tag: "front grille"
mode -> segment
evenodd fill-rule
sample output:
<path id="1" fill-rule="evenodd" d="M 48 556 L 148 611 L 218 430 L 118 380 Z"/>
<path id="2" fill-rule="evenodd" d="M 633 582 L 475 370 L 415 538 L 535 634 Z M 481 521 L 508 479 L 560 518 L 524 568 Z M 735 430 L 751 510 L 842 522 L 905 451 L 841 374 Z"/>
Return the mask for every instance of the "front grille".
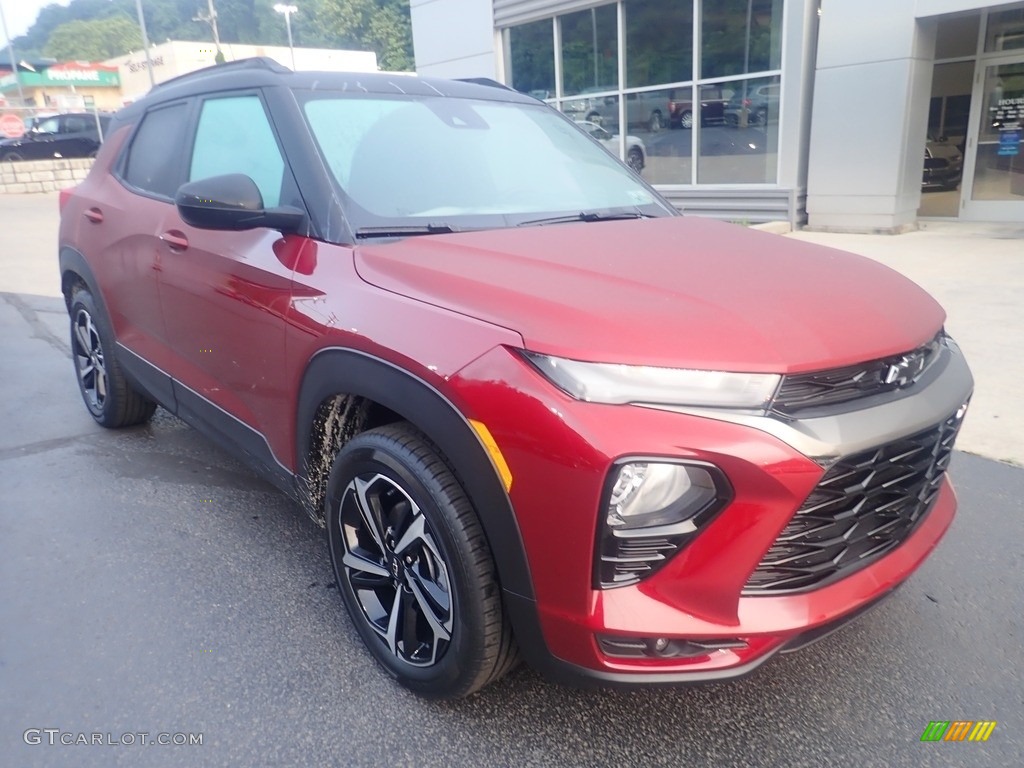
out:
<path id="1" fill-rule="evenodd" d="M 934 428 L 881 446 L 842 458 L 829 469 L 763 558 L 746 584 L 744 594 L 776 594 L 816 588 L 848 575 L 887 554 L 907 538 L 926 515 L 937 497 L 965 408 L 961 410 Z"/>
<path id="2" fill-rule="evenodd" d="M 845 403 L 907 387 L 919 378 L 937 358 L 941 347 L 941 333 L 927 344 L 906 353 L 855 365 L 823 371 L 785 376 L 775 397 L 771 411 L 787 417 L 793 417 L 806 410 Z"/>

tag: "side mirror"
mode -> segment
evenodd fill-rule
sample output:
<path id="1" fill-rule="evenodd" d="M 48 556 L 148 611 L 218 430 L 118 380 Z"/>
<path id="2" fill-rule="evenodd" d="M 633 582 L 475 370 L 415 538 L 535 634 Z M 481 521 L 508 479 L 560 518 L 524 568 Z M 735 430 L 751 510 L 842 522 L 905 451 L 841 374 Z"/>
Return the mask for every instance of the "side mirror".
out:
<path id="1" fill-rule="evenodd" d="M 182 185 L 176 194 L 175 203 L 181 218 L 191 226 L 203 229 L 237 231 L 266 227 L 286 233 L 297 231 L 305 219 L 305 213 L 294 207 L 264 208 L 262 196 L 255 182 L 245 174 L 229 174 L 199 180 Z"/>

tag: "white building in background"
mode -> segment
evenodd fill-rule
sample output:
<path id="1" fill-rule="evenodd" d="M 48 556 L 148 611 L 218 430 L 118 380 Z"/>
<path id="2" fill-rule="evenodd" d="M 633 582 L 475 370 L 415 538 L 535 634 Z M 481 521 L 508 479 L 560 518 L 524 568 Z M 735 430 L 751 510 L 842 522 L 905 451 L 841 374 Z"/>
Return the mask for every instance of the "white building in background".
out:
<path id="1" fill-rule="evenodd" d="M 154 82 L 160 83 L 183 74 L 214 65 L 217 51 L 213 43 L 205 42 L 168 41 L 150 48 L 149 61 L 152 65 Z M 295 70 L 356 71 L 363 72 L 378 71 L 376 53 L 371 51 L 300 48 L 294 48 Z M 129 103 L 143 96 L 151 87 L 145 51 L 141 50 L 103 62 L 118 68 L 124 103 Z M 285 66 L 292 68 L 292 51 L 286 46 L 255 45 L 222 43 L 221 49 L 227 61 L 260 56 L 271 58 Z"/>
<path id="2" fill-rule="evenodd" d="M 684 211 L 744 221 L 784 219 L 822 229 L 898 232 L 915 226 L 918 218 L 941 217 L 980 221 L 1024 222 L 1024 3 L 1019 0 L 410 0 L 417 72 L 440 77 L 491 77 L 547 102 L 576 120 L 598 122 L 615 135 L 639 135 L 648 149 L 643 176 Z"/>

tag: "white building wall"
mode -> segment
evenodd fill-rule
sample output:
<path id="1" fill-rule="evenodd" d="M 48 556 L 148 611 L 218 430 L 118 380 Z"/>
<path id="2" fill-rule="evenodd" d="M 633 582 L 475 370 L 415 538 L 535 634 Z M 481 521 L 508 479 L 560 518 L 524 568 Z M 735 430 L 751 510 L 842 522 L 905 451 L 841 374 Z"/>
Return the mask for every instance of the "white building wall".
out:
<path id="1" fill-rule="evenodd" d="M 935 23 L 914 19 L 916 0 L 860 0 L 856 3 L 823 0 L 820 27 L 810 139 L 807 209 L 810 227 L 823 229 L 899 231 L 913 226 L 916 221 L 934 54 Z"/>
<path id="2" fill-rule="evenodd" d="M 499 76 L 498 57 L 492 4 L 489 0 L 411 0 L 410 6 L 417 73 L 423 75 L 450 78 L 482 77 L 495 78 Z"/>

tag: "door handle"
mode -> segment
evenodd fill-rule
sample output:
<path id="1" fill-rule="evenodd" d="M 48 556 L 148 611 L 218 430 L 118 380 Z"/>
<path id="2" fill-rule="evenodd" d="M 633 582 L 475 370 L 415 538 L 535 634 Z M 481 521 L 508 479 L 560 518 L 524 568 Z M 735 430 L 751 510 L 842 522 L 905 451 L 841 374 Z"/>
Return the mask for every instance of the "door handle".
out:
<path id="1" fill-rule="evenodd" d="M 94 207 L 86 210 L 83 215 L 88 220 L 93 223 L 99 223 L 103 222 L 104 218 L 102 211 L 99 209 Z"/>
<path id="2" fill-rule="evenodd" d="M 187 238 L 182 232 L 175 230 L 170 230 L 160 235 L 159 239 L 167 244 L 172 251 L 181 251 L 186 250 L 189 246 L 189 242 Z"/>

